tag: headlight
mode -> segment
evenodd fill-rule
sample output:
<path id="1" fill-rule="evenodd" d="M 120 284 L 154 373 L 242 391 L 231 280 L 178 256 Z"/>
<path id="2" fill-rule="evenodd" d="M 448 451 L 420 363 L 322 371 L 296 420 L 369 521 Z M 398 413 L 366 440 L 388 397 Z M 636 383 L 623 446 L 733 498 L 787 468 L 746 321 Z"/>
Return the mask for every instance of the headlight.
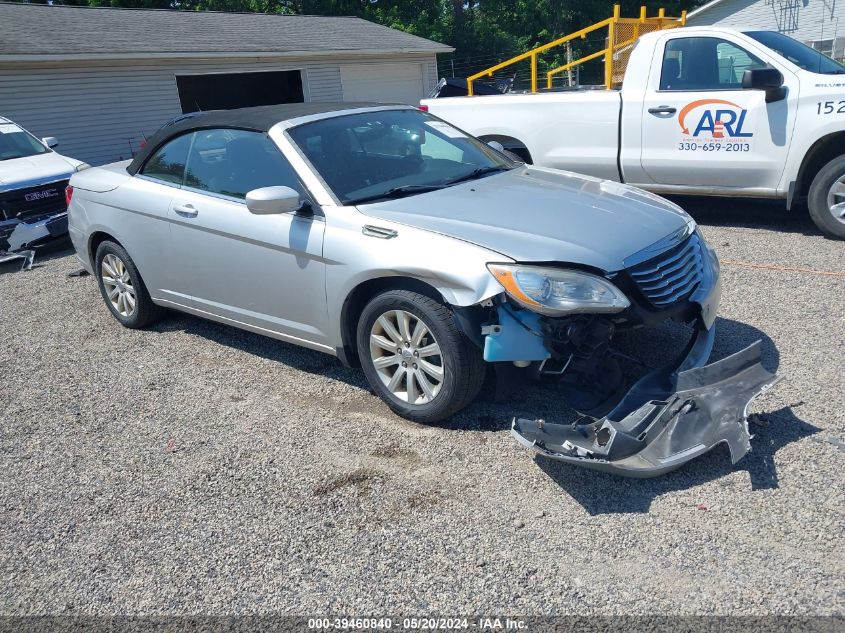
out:
<path id="1" fill-rule="evenodd" d="M 488 264 L 488 269 L 504 288 L 509 296 L 521 305 L 533 311 L 552 316 L 580 313 L 617 313 L 629 307 L 630 303 L 626 296 L 616 287 L 604 278 L 588 273 L 572 270 L 514 264 Z"/>

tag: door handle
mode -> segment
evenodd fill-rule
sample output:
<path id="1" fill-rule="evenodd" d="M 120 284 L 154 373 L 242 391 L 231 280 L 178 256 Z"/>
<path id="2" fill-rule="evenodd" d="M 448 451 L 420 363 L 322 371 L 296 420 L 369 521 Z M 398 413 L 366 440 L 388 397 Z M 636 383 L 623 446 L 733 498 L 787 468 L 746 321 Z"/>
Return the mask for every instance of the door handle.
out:
<path id="1" fill-rule="evenodd" d="M 180 216 L 192 218 L 198 216 L 198 211 L 191 203 L 187 203 L 182 205 L 174 205 L 173 210 Z"/>
<path id="2" fill-rule="evenodd" d="M 676 108 L 670 106 L 663 105 L 647 109 L 649 113 L 654 115 L 661 114 L 673 114 L 676 112 Z"/>

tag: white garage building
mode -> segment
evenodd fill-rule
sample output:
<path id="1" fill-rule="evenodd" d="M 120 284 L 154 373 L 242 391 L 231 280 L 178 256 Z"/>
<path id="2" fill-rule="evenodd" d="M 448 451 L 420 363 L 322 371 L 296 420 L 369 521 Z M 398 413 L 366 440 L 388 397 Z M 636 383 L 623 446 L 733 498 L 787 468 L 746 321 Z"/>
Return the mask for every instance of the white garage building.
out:
<path id="1" fill-rule="evenodd" d="M 0 3 L 0 113 L 40 136 L 59 137 L 60 152 L 95 165 L 130 157 L 162 123 L 184 112 L 305 101 L 383 101 L 415 104 L 436 85 L 436 53 L 453 51 L 451 47 L 357 18 L 94 8 Z"/>

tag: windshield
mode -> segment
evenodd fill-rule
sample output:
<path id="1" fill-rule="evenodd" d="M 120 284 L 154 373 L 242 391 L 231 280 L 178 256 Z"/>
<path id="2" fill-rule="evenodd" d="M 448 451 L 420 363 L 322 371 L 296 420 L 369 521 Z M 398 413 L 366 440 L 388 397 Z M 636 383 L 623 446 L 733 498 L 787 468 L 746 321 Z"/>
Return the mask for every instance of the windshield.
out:
<path id="1" fill-rule="evenodd" d="M 444 122 L 416 109 L 374 111 L 319 120 L 290 129 L 288 133 L 335 194 L 345 204 L 355 204 L 423 193 L 512 168 L 517 164 L 485 144 Z"/>
<path id="2" fill-rule="evenodd" d="M 0 160 L 7 160 L 31 156 L 46 153 L 50 150 L 26 131 L 14 124 L 10 123 L 0 123 Z"/>
<path id="3" fill-rule="evenodd" d="M 820 74 L 845 74 L 845 65 L 838 62 L 816 50 L 781 33 L 769 31 L 745 32 L 745 34 L 771 49 L 792 63 L 807 71 Z"/>

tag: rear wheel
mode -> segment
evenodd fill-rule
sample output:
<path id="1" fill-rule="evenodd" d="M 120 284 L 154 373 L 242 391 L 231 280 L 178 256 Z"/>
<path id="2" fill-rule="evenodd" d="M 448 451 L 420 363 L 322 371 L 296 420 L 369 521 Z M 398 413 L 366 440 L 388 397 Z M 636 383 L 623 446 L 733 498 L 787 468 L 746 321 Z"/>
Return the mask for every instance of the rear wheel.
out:
<path id="1" fill-rule="evenodd" d="M 845 156 L 839 156 L 828 163 L 820 170 L 813 180 L 808 194 L 808 204 L 810 215 L 817 227 L 825 233 L 834 237 L 845 239 Z"/>
<path id="2" fill-rule="evenodd" d="M 400 416 L 419 422 L 430 423 L 446 418 L 463 408 L 475 398 L 484 380 L 485 365 L 480 352 L 457 327 L 452 314 L 446 306 L 426 296 L 410 291 L 397 290 L 386 292 L 374 298 L 364 309 L 359 320 L 357 335 L 358 354 L 367 379 L 377 394 Z"/>
<path id="3" fill-rule="evenodd" d="M 153 302 L 133 261 L 123 247 L 113 241 L 104 241 L 98 246 L 95 257 L 95 269 L 101 294 L 112 315 L 124 326 L 133 329 L 142 328 L 160 319 L 165 310 Z"/>

